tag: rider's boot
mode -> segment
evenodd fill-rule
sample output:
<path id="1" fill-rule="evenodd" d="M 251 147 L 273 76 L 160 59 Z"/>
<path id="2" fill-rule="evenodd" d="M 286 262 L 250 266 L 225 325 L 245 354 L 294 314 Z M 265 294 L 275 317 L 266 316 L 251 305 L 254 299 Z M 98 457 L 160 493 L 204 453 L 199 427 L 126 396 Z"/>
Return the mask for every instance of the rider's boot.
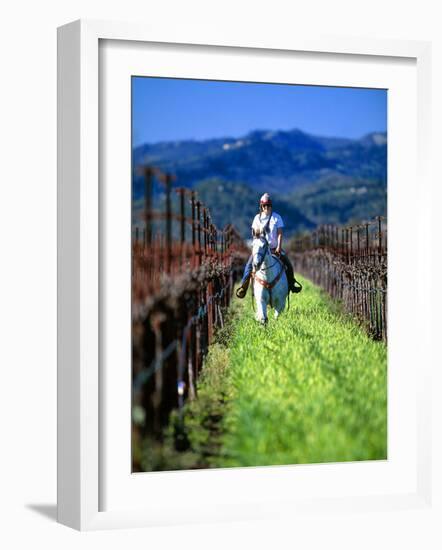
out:
<path id="1" fill-rule="evenodd" d="M 250 277 L 248 277 L 241 285 L 237 290 L 236 292 L 236 296 L 241 299 L 243 299 L 246 295 L 247 291 L 250 281 Z"/>
<path id="2" fill-rule="evenodd" d="M 290 261 L 289 261 L 287 256 L 282 257 L 282 258 L 284 262 L 286 270 L 286 274 L 288 283 L 288 287 L 290 292 L 296 292 L 295 288 L 295 284 L 294 271 Z"/>

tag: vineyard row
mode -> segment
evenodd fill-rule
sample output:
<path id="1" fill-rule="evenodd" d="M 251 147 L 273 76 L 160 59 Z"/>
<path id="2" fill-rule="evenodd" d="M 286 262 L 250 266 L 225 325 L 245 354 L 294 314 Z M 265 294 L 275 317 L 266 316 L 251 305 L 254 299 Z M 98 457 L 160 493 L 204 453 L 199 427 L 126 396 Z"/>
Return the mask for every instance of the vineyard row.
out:
<path id="1" fill-rule="evenodd" d="M 147 435 L 160 439 L 173 409 L 181 410 L 186 399 L 194 399 L 203 361 L 216 329 L 223 327 L 226 311 L 230 304 L 234 282 L 242 268 L 247 250 L 235 228 L 230 224 L 220 230 L 212 223 L 209 211 L 192 190 L 175 189 L 179 196 L 178 212 L 173 212 L 171 197 L 171 178 L 166 175 L 162 180 L 165 184 L 165 208 L 161 211 L 152 209 L 152 178 L 159 175 L 150 168 L 145 168 L 146 189 L 143 225 L 134 227 L 132 245 L 132 322 L 133 436 L 139 439 Z M 165 231 L 155 232 L 154 220 L 163 220 Z"/>
<path id="2" fill-rule="evenodd" d="M 341 301 L 346 309 L 361 321 L 375 339 L 387 340 L 387 228 L 385 219 L 379 216 L 373 221 L 345 227 L 339 227 L 332 225 L 321 226 L 316 231 L 291 241 L 290 250 L 295 262 L 295 269 L 326 290 L 332 297 Z"/>

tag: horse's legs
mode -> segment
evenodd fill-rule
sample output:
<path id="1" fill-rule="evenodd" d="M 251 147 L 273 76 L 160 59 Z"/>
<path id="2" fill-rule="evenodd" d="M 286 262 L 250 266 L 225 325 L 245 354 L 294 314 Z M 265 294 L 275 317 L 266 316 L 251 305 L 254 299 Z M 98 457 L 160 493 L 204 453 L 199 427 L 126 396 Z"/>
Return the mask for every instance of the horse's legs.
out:
<path id="1" fill-rule="evenodd" d="M 263 322 L 267 322 L 267 307 L 265 303 L 266 302 L 259 301 L 261 302 L 257 302 L 257 308 L 256 317 L 258 321 Z"/>
<path id="2" fill-rule="evenodd" d="M 277 319 L 279 315 L 283 312 L 284 308 L 284 302 L 283 304 L 279 303 L 276 303 L 274 309 L 274 318 Z"/>
<path id="3" fill-rule="evenodd" d="M 267 314 L 267 303 L 263 301 L 262 308 L 263 315 L 262 320 L 263 323 L 266 324 L 267 324 L 268 319 Z"/>
<path id="4" fill-rule="evenodd" d="M 256 319 L 263 323 L 267 323 L 267 305 L 264 299 L 262 287 L 258 289 L 255 285 L 254 289 L 256 302 Z"/>
<path id="5" fill-rule="evenodd" d="M 275 292 L 274 303 L 274 310 L 275 308 L 274 315 L 276 320 L 280 314 L 284 311 L 287 294 L 287 282 L 283 281 L 285 283 L 277 286 L 277 292 Z"/>

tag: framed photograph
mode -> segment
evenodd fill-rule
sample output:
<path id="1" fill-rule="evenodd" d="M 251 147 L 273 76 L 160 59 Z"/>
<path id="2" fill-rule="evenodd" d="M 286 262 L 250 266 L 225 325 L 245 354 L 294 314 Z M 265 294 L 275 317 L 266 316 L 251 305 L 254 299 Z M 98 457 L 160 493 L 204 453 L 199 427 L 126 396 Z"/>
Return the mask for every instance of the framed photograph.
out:
<path id="1" fill-rule="evenodd" d="M 58 520 L 80 530 L 244 519 L 355 510 L 373 511 L 430 506 L 432 490 L 430 412 L 431 381 L 430 308 L 430 180 L 428 176 L 430 45 L 426 43 L 340 38 L 316 39 L 281 37 L 280 43 L 246 42 L 237 37 L 171 36 L 135 25 L 78 20 L 58 30 Z M 421 283 L 410 292 L 413 278 Z"/>

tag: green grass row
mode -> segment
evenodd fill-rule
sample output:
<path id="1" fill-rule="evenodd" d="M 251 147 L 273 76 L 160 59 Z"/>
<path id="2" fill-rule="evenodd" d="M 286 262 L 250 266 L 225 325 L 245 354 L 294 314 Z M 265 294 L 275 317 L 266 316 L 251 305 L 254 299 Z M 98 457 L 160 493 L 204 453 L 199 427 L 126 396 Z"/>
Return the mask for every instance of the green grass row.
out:
<path id="1" fill-rule="evenodd" d="M 387 455 L 387 351 L 385 343 L 373 341 L 348 315 L 342 313 L 327 295 L 302 277 L 303 293 L 292 297 L 290 309 L 276 321 L 271 316 L 267 328 L 259 327 L 253 318 L 250 299 L 242 303 L 243 311 L 236 319 L 229 348 L 227 409 L 223 421 L 224 436 L 218 466 L 243 466 L 385 459 Z"/>

